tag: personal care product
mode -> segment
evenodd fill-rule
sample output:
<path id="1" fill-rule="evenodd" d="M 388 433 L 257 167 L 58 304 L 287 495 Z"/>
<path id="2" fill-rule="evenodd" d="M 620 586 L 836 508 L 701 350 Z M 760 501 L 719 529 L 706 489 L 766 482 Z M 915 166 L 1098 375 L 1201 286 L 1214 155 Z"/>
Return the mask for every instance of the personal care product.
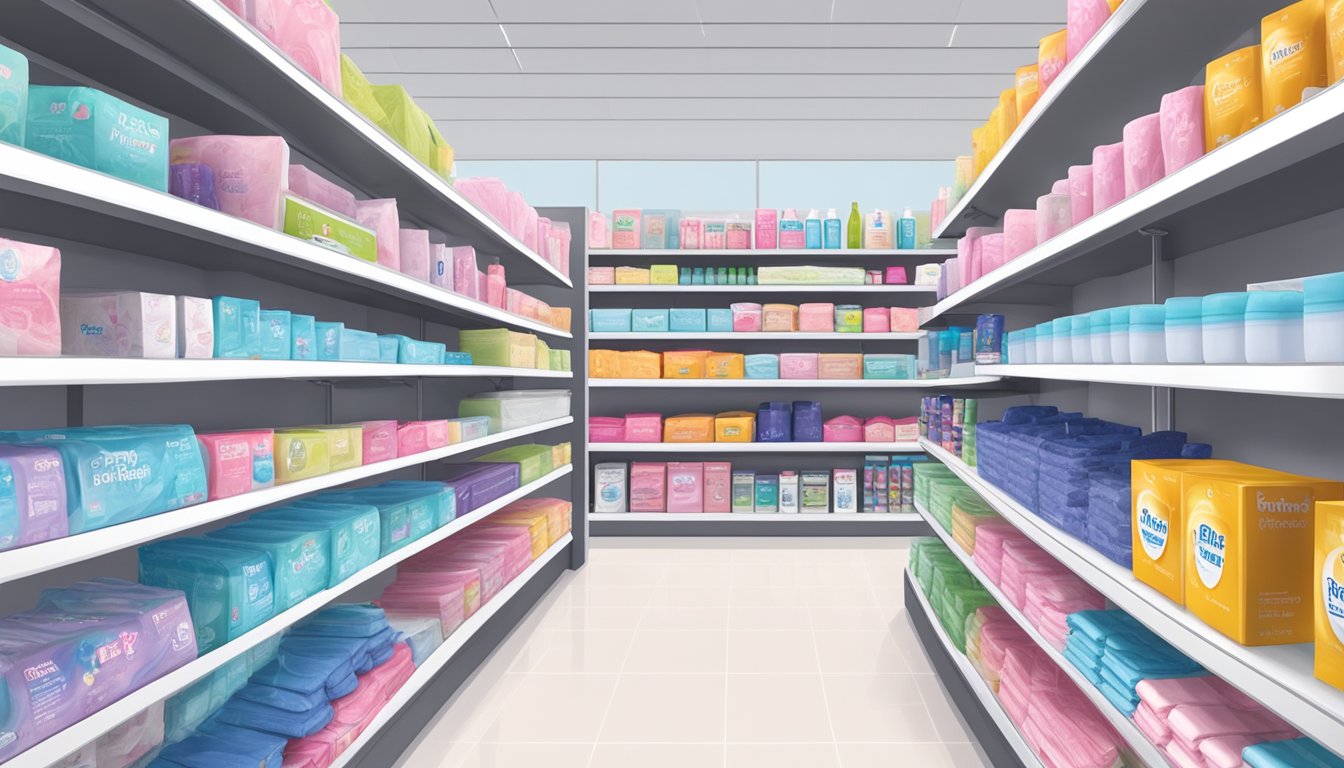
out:
<path id="1" fill-rule="evenodd" d="M 317 360 L 318 345 L 315 318 L 309 315 L 291 314 L 291 330 L 290 339 L 291 343 L 290 360 Z"/>
<path id="2" fill-rule="evenodd" d="M 641 248 L 648 250 L 663 250 L 668 248 L 667 241 L 667 217 L 663 211 L 645 210 L 642 214 L 642 229 Z"/>
<path id="3" fill-rule="evenodd" d="M 288 188 L 291 193 L 334 212 L 348 219 L 354 219 L 356 214 L 356 198 L 352 193 L 301 164 L 291 164 L 288 169 Z"/>
<path id="4" fill-rule="evenodd" d="M 905 250 L 913 250 L 916 246 L 916 220 L 910 208 L 906 207 L 903 211 L 901 217 L 896 223 L 896 247 Z"/>
<path id="5" fill-rule="evenodd" d="M 1247 363 L 1299 363 L 1304 361 L 1303 291 L 1251 291 L 1248 297 L 1245 314 L 1245 355 Z"/>
<path id="6" fill-rule="evenodd" d="M 800 512 L 806 514 L 824 514 L 830 512 L 830 472 L 824 471 L 802 471 L 800 475 Z"/>
<path id="7" fill-rule="evenodd" d="M 705 359 L 705 379 L 742 379 L 745 375 L 744 367 L 745 363 L 744 356 L 740 353 L 718 353 L 710 352 Z"/>
<path id="8" fill-rule="evenodd" d="M 865 216 L 863 248 L 868 249 L 890 249 L 894 247 L 893 223 L 890 211 L 876 209 Z"/>
<path id="9" fill-rule="evenodd" d="M 1344 363 L 1344 272 L 1308 277 L 1303 284 L 1304 314 L 1304 354 L 1306 362 L 1321 363 Z"/>
<path id="10" fill-rule="evenodd" d="M 772 474 L 759 474 L 755 476 L 754 491 L 754 512 L 758 514 L 775 514 L 779 512 L 779 476 Z"/>
<path id="11" fill-rule="evenodd" d="M 1094 149 L 1092 157 L 1093 175 L 1093 213 L 1098 213 L 1124 199 L 1126 195 L 1125 178 L 1124 144 L 1120 142 L 1115 144 L 1099 146 Z"/>
<path id="12" fill-rule="evenodd" d="M 172 296 L 131 291 L 93 293 L 64 293 L 60 298 L 62 349 L 65 354 L 77 356 L 139 358 L 173 358 L 177 356 L 177 338 L 176 299 Z"/>
<path id="13" fill-rule="evenodd" d="M 173 164 L 196 163 L 211 168 L 214 184 L 214 197 L 221 212 L 251 221 L 271 229 L 280 229 L 283 221 L 284 196 L 288 189 L 290 150 L 285 140 L 277 136 L 245 136 L 205 135 L 171 140 L 170 159 Z"/>
<path id="14" fill-rule="evenodd" d="M 1129 307 L 1129 321 L 1127 334 L 1129 343 L 1129 362 L 1135 364 L 1159 364 L 1166 363 L 1165 336 L 1165 307 L 1161 305 L 1136 305 Z M 1041 335 L 1039 330 L 1036 338 L 1040 339 Z M 1051 358 L 1050 362 L 1061 362 Z M 1114 333 L 1114 318 L 1112 329 Z"/>
<path id="15" fill-rule="evenodd" d="M 1166 362 L 1178 364 L 1203 363 L 1202 297 L 1173 297 L 1164 303 L 1165 311 L 1165 336 Z"/>
<path id="16" fill-rule="evenodd" d="M 608 462 L 594 465 L 594 514 L 624 513 L 628 511 L 627 474 L 627 467 L 625 463 Z"/>
<path id="17" fill-rule="evenodd" d="M 428 230 L 398 228 L 399 254 L 398 270 L 425 283 L 430 282 L 431 268 L 431 247 Z M 503 288 L 504 277 L 501 266 L 492 264 L 492 268 L 499 267 L 498 273 L 491 273 L 499 283 L 499 289 Z M 494 303 L 494 306 L 502 307 L 502 303 Z M 487 286 L 492 285 L 488 280 Z"/>
<path id="18" fill-rule="evenodd" d="M 708 249 L 721 250 L 726 248 L 727 236 L 727 222 L 721 219 L 715 220 L 706 220 L 704 224 L 703 249 Z"/>
<path id="19" fill-rule="evenodd" d="M 163 192 L 168 192 L 169 150 L 169 120 L 96 89 L 77 86 L 31 85 L 27 90 L 27 118 L 23 136 L 24 146 L 28 149 Z"/>
<path id="20" fill-rule="evenodd" d="M 59 452 L 48 446 L 0 446 L 0 551 L 63 537 L 69 534 L 68 501 L 63 460 Z"/>
<path id="21" fill-rule="evenodd" d="M 1246 349 L 1245 314 L 1250 295 L 1247 291 L 1207 295 L 1202 299 L 1203 363 L 1246 363 Z"/>
<path id="22" fill-rule="evenodd" d="M 778 477 L 778 512 L 784 514 L 798 514 L 800 510 L 800 500 L 799 477 L 796 471 L 781 471 Z"/>
<path id="23" fill-rule="evenodd" d="M 745 513 L 749 514 L 755 512 L 755 473 L 747 471 L 732 471 L 731 513 Z"/>
<path id="24" fill-rule="evenodd" d="M 1136 578 L 1152 587 L 1178 604 L 1184 604 L 1185 569 L 1188 558 L 1185 535 L 1187 520 L 1182 484 L 1186 473 L 1222 473 L 1237 474 L 1240 470 L 1258 470 L 1235 462 L 1216 460 L 1156 459 L 1135 459 L 1130 462 L 1132 509 L 1131 529 L 1133 553 L 1133 571 Z"/>
<path id="25" fill-rule="evenodd" d="M 832 208 L 827 210 L 823 223 L 823 247 L 828 250 L 841 250 L 844 245 L 842 223 L 836 210 Z"/>
<path id="26" fill-rule="evenodd" d="M 282 230 L 287 234 L 322 246 L 334 251 L 370 262 L 378 260 L 380 248 L 386 248 L 386 239 L 376 235 L 373 229 L 339 217 L 294 195 L 286 194 L 284 201 L 284 216 Z M 396 243 L 395 229 L 390 242 Z"/>
<path id="27" fill-rule="evenodd" d="M 806 238 L 804 222 L 799 219 L 797 211 L 793 209 L 786 209 L 783 213 L 779 222 L 779 248 L 784 249 L 793 249 L 800 250 L 806 248 Z"/>
<path id="28" fill-rule="evenodd" d="M 292 430 L 276 430 L 274 438 L 276 484 L 283 484 L 330 473 L 329 437 L 326 433 L 316 430 L 290 429 Z"/>
<path id="29" fill-rule="evenodd" d="M 778 248 L 778 212 L 774 209 L 762 209 L 758 208 L 755 212 L 755 248 L 759 250 L 772 250 Z"/>
<path id="30" fill-rule="evenodd" d="M 848 468 L 835 468 L 834 473 L 834 505 L 833 512 L 837 514 L 853 514 L 858 512 L 858 480 L 856 470 Z"/>
<path id="31" fill-rule="evenodd" d="M 292 349 L 292 314 L 285 310 L 261 310 L 259 316 L 261 340 L 260 347 L 260 358 L 268 360 L 289 360 Z"/>
<path id="32" fill-rule="evenodd" d="M 707 414 L 693 413 L 667 417 L 663 422 L 663 443 L 705 443 L 714 441 L 714 416 Z"/>
<path id="33" fill-rule="evenodd" d="M 1067 29 L 1061 29 L 1042 38 L 1039 43 L 1038 54 L 1039 92 L 1043 94 L 1047 91 L 1063 69 L 1067 61 Z"/>
<path id="34" fill-rule="evenodd" d="M 1131 196 L 1161 179 L 1165 172 L 1162 148 L 1160 113 L 1153 113 L 1131 121 L 1123 127 L 1123 154 L 1125 166 L 1125 195 Z"/>
<path id="35" fill-rule="evenodd" d="M 1299 103 L 1308 94 L 1308 90 L 1324 88 L 1327 84 L 1325 12 L 1323 0 L 1301 0 L 1264 17 L 1261 23 L 1261 64 L 1262 120 L 1267 120 Z"/>
<path id="36" fill-rule="evenodd" d="M 752 242 L 752 226 L 751 222 L 731 219 L 726 222 L 725 243 L 727 250 L 750 250 Z"/>
<path id="37" fill-rule="evenodd" d="M 395 198 L 357 200 L 355 220 L 361 233 L 344 226 L 345 222 L 336 221 L 339 226 L 332 226 L 329 232 L 324 230 L 331 224 L 314 215 L 313 217 L 322 228 L 315 228 L 305 236 L 320 235 L 335 239 L 351 251 L 352 255 L 367 261 L 375 261 L 386 268 L 396 271 L 401 270 L 400 247 L 401 242 L 399 214 Z M 373 233 L 375 242 L 373 254 L 369 252 L 367 238 L 363 232 Z M 288 220 L 290 216 L 287 209 L 286 231 L 292 234 Z M 312 213 L 296 205 L 296 213 Z M 296 219 L 294 228 L 302 228 L 303 221 Z"/>
<path id="38" fill-rule="evenodd" d="M 1309 642 L 1313 637 L 1310 584 L 1317 578 L 1309 553 L 1313 548 L 1312 514 L 1315 502 L 1344 499 L 1344 484 L 1283 473 L 1226 475 L 1195 473 L 1183 486 L 1187 523 L 1185 529 L 1188 566 L 1185 573 L 1186 608 L 1217 630 L 1242 645 L 1257 646 Z"/>
<path id="39" fill-rule="evenodd" d="M 703 480 L 704 484 L 703 501 L 703 510 L 707 513 L 729 513 L 733 511 L 733 488 L 731 464 L 727 462 L 705 462 L 703 466 Z"/>
<path id="40" fill-rule="evenodd" d="M 1344 690 L 1344 501 L 1318 501 L 1315 506 L 1314 517 L 1315 558 L 1311 581 L 1314 589 L 1314 667 L 1315 677 L 1338 689 Z"/>
<path id="41" fill-rule="evenodd" d="M 1095 310 L 1087 315 L 1090 329 L 1090 359 L 1093 364 L 1109 364 L 1113 362 L 1111 355 L 1110 325 L 1111 309 Z"/>
<path id="42" fill-rule="evenodd" d="M 704 219 L 693 217 L 681 218 L 679 237 L 682 250 L 698 250 L 703 248 Z"/>
<path id="43" fill-rule="evenodd" d="M 177 326 L 176 333 L 179 358 L 206 359 L 213 357 L 214 348 L 213 303 L 208 299 L 186 296 L 177 296 L 176 301 Z"/>
<path id="44" fill-rule="evenodd" d="M 822 221 L 820 212 L 816 209 L 811 209 L 808 213 L 804 221 L 805 248 L 810 249 L 821 249 L 823 245 Z"/>
<path id="45" fill-rule="evenodd" d="M 1025 118 L 1039 97 L 1039 71 L 1038 64 L 1032 64 L 1017 68 L 1015 72 L 1015 101 L 1016 113 L 1020 122 Z"/>
<path id="46" fill-rule="evenodd" d="M 6 308 L 0 315 L 0 355 L 60 355 L 62 342 L 61 312 L 59 304 L 61 261 L 60 251 L 55 248 L 0 238 L 0 305 Z M 3 124 L 4 106 L 0 103 L 0 135 L 4 133 Z M 0 79 L 0 101 L 4 101 L 4 81 Z M 0 46 L 0 62 L 4 62 L 6 49 Z"/>
<path id="47" fill-rule="evenodd" d="M 826 421 L 823 426 L 823 441 L 828 442 L 836 442 L 855 443 L 863 441 L 863 422 L 852 416 L 839 416 Z"/>
<path id="48" fill-rule="evenodd" d="M 1069 0 L 1067 7 L 1067 36 L 1066 45 L 1067 61 L 1073 61 L 1112 14 L 1107 0 Z"/>
<path id="49" fill-rule="evenodd" d="M 25 143 L 29 81 L 29 64 L 27 58 L 19 52 L 7 47 L 0 46 L 0 141 L 22 147 Z"/>
<path id="50" fill-rule="evenodd" d="M 1261 76 L 1261 45 L 1252 45 L 1229 53 L 1209 63 L 1206 67 L 1204 117 L 1206 151 L 1211 151 L 1253 128 L 1261 122 L 1263 111 Z"/>
<path id="51" fill-rule="evenodd" d="M 1204 115 L 1205 89 L 1202 85 L 1188 87 L 1163 96 L 1159 112 L 1164 173 L 1168 176 L 1205 154 L 1205 138 Z"/>
<path id="52" fill-rule="evenodd" d="M 846 227 L 846 248 L 857 250 L 863 248 L 864 218 L 859 208 L 859 204 L 856 200 L 852 204 Z"/>
<path id="53" fill-rule="evenodd" d="M 834 329 L 836 333 L 863 333 L 863 309 L 860 305 L 842 304 L 835 307 Z"/>

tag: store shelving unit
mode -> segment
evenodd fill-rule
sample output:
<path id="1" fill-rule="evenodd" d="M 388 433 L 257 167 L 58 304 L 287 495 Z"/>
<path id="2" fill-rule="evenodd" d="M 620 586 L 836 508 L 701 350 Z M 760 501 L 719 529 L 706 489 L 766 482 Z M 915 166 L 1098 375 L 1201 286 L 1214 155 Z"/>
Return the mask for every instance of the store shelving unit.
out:
<path id="1" fill-rule="evenodd" d="M 860 333 L 760 332 L 721 332 L 647 333 L 589 332 L 588 339 L 595 341 L 631 341 L 650 342 L 668 340 L 730 340 L 753 341 L 853 341 L 859 342 L 872 341 L 918 341 L 925 333 L 919 332 Z"/>
<path id="2" fill-rule="evenodd" d="M 17 358 L 4 360 L 0 387 L 62 385 L 148 384 L 269 379 L 330 380 L 338 379 L 473 378 L 506 378 L 573 379 L 573 372 L 472 365 L 418 365 L 317 361 L 193 359 L 133 359 L 55 357 L 51 358 Z"/>
<path id="3" fill-rule="evenodd" d="M 893 380 L 883 379 L 607 379 L 589 379 L 589 386 L 593 388 L 712 389 L 801 389 L 818 390 L 841 389 L 899 389 L 922 390 L 950 388 L 972 388 L 998 385 L 1001 381 L 1000 377 L 979 375 L 955 378 Z"/>
<path id="4" fill-rule="evenodd" d="M 940 681 L 988 755 L 993 755 L 997 765 L 1044 768 L 1044 764 L 1035 754 L 1010 718 L 995 694 L 962 652 L 954 646 L 908 567 L 904 572 L 906 612 Z"/>
<path id="5" fill-rule="evenodd" d="M 599 514 L 591 513 L 588 518 L 594 535 L 615 536 L 902 536 L 919 535 L 926 532 L 926 524 L 918 515 L 902 513 L 869 513 L 789 514 L 767 513 L 640 513 Z"/>
<path id="6" fill-rule="evenodd" d="M 1344 366 L 1320 364 L 1242 365 L 1191 364 L 1145 365 L 1006 364 L 976 366 L 977 374 L 999 376 L 1004 378 L 1033 379 L 1219 391 L 1285 396 L 1336 399 L 1344 398 Z"/>
<path id="7" fill-rule="evenodd" d="M 956 255 L 956 248 L 929 248 L 925 249 L 711 249 L 685 250 L 657 249 L 590 249 L 589 257 L 656 258 L 660 259 L 698 256 L 747 258 L 768 260 L 775 257 L 790 259 L 813 257 L 834 258 L 851 257 L 855 258 L 928 256 L 931 260 L 939 260 Z"/>
<path id="8" fill-rule="evenodd" d="M 891 284 L 887 285 L 737 285 L 637 285 L 621 284 L 617 285 L 594 285 L 589 287 L 591 293 L 682 293 L 690 295 L 709 293 L 719 293 L 740 294 L 745 293 L 790 294 L 824 293 L 831 294 L 883 294 L 892 295 L 907 294 L 925 296 L 936 295 L 936 286 Z"/>
<path id="9" fill-rule="evenodd" d="M 1129 569 L 1117 565 L 1080 540 L 1048 524 L 994 486 L 982 480 L 976 470 L 934 444 L 922 440 L 927 454 L 948 466 L 1007 521 L 1102 594 L 1117 608 L 1123 609 L 1186 655 L 1260 702 L 1283 719 L 1332 750 L 1344 753 L 1344 693 L 1314 678 L 1311 645 L 1247 647 L 1231 641 L 1158 592 L 1138 581 Z"/>
<path id="10" fill-rule="evenodd" d="M 1095 686 L 1042 635 L 1020 610 L 1011 602 L 998 586 L 983 573 L 971 557 L 928 511 L 916 504 L 917 513 L 947 546 L 973 576 L 1024 631 L 1069 677 L 1107 719 L 1138 757 L 1148 766 L 1165 766 L 1168 762 L 1162 752 L 1142 734 L 1132 720 L 1117 710 Z"/>
<path id="11" fill-rule="evenodd" d="M 764 453 L 805 454 L 914 453 L 922 452 L 923 448 L 916 442 L 871 443 L 863 442 L 788 442 L 774 443 L 748 442 L 678 443 L 596 442 L 588 444 L 590 453 L 609 453 L 632 454 L 647 453 L 660 454 L 683 453 L 716 454 L 759 454 Z"/>

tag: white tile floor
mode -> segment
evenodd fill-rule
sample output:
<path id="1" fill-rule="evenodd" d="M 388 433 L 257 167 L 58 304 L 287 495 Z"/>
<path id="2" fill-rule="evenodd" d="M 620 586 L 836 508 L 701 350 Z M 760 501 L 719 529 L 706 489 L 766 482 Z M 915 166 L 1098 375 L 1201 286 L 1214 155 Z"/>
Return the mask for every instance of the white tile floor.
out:
<path id="1" fill-rule="evenodd" d="M 908 539 L 594 539 L 588 566 L 565 576 L 425 731 L 399 764 L 403 768 L 662 768 L 861 768 L 904 765 L 926 768 L 978 768 L 987 764 L 934 676 L 903 611 L 902 572 L 908 556 Z"/>

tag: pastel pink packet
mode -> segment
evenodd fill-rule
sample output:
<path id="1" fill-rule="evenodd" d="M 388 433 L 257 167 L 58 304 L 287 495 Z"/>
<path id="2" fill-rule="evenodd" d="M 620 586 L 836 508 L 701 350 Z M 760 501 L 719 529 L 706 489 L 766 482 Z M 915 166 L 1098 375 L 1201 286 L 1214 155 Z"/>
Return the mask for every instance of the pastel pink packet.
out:
<path id="1" fill-rule="evenodd" d="M 337 14 L 322 0 L 281 0 L 269 4 L 274 7 L 275 27 L 273 33 L 267 35 L 275 45 L 330 92 L 339 96 L 343 93 L 340 54 L 340 23 Z"/>
<path id="2" fill-rule="evenodd" d="M 1294 738 L 1298 732 L 1280 718 L 1266 710 L 1255 712 L 1223 706 L 1182 705 L 1172 708 L 1166 719 L 1174 737 L 1190 750 L 1196 749 L 1201 741 L 1209 738 L 1253 734 L 1278 737 L 1285 739 Z"/>
<path id="3" fill-rule="evenodd" d="M 215 194 L 221 212 L 249 220 L 269 228 L 279 230 L 283 221 L 284 196 L 288 188 L 290 150 L 284 139 L 276 136 L 250 136 L 207 135 L 172 140 L 170 144 L 170 163 L 203 163 L 213 170 Z"/>
<path id="4" fill-rule="evenodd" d="M 452 248 L 453 262 L 453 290 L 466 297 L 479 300 L 480 298 L 477 288 L 477 262 L 475 250 L 470 246 Z"/>
<path id="5" fill-rule="evenodd" d="M 254 469 L 251 442 L 252 433 L 240 432 L 223 433 L 198 433 L 197 437 L 205 467 L 208 493 L 208 500 L 212 501 L 239 495 L 252 491 Z"/>
<path id="6" fill-rule="evenodd" d="M 868 419 L 863 426 L 863 442 L 888 443 L 895 441 L 895 429 L 891 418 L 884 416 L 876 416 Z"/>
<path id="7" fill-rule="evenodd" d="M 1067 32 L 1066 47 L 1068 60 L 1072 62 L 1109 18 L 1112 12 L 1107 0 L 1068 0 L 1066 12 L 1066 26 Z"/>
<path id="8" fill-rule="evenodd" d="M 398 229 L 399 251 L 399 271 L 420 281 L 428 283 L 430 279 L 430 247 L 429 234 L 428 230 L 412 229 Z"/>
<path id="9" fill-rule="evenodd" d="M 671 513 L 703 513 L 703 479 L 704 465 L 700 462 L 668 462 L 667 467 L 667 511 Z"/>
<path id="10" fill-rule="evenodd" d="M 1124 142 L 1114 144 L 1099 146 L 1093 149 L 1093 209 L 1095 215 L 1126 198 Z"/>
<path id="11" fill-rule="evenodd" d="M 61 328 L 59 306 L 61 263 L 61 252 L 55 248 L 0 238 L 0 355 L 44 356 L 61 354 Z"/>
<path id="12" fill-rule="evenodd" d="M 1036 234 L 1038 242 L 1043 243 L 1067 230 L 1072 225 L 1071 214 L 1071 203 L 1068 195 L 1056 194 L 1051 193 L 1038 198 L 1036 211 L 1037 215 L 1037 230 Z"/>
<path id="13" fill-rule="evenodd" d="M 588 428 L 590 442 L 625 442 L 625 419 L 618 417 L 589 417 Z"/>
<path id="14" fill-rule="evenodd" d="M 1165 174 L 1169 175 L 1199 158 L 1205 153 L 1204 108 L 1204 86 L 1196 85 L 1163 95 L 1159 111 L 1162 151 Z"/>
<path id="15" fill-rule="evenodd" d="M 487 289 L 486 302 L 496 308 L 506 308 L 506 278 L 504 266 L 500 264 L 492 264 L 487 267 L 486 285 Z"/>
<path id="16" fill-rule="evenodd" d="M 1068 193 L 1070 197 L 1072 224 L 1076 225 L 1093 215 L 1093 173 L 1091 165 L 1070 166 L 1068 174 Z"/>
<path id="17" fill-rule="evenodd" d="M 1241 768 L 1246 765 L 1242 758 L 1243 749 L 1266 740 L 1257 736 L 1249 735 L 1235 735 L 1233 736 L 1207 738 L 1199 744 L 1199 754 L 1211 768 Z"/>
<path id="18" fill-rule="evenodd" d="M 890 327 L 893 332 L 917 332 L 919 324 L 918 308 L 908 307 L 891 307 L 890 312 Z"/>
<path id="19" fill-rule="evenodd" d="M 400 423 L 397 430 L 398 440 L 398 456 L 402 457 L 420 453 L 429 450 L 427 423 L 422 421 L 412 421 Z"/>
<path id="20" fill-rule="evenodd" d="M 1004 215 L 1004 246 L 1003 259 L 1004 263 L 1010 262 L 1029 251 L 1037 245 L 1037 212 L 1033 209 L 1007 209 Z"/>
<path id="21" fill-rule="evenodd" d="M 863 333 L 887 333 L 891 330 L 889 308 L 881 307 L 869 307 L 863 309 Z M 801 329 L 801 317 L 800 319 L 800 331 Z"/>
<path id="22" fill-rule="evenodd" d="M 1136 686 L 1137 695 L 1157 716 L 1165 718 L 1173 707 L 1184 705 L 1228 706 L 1249 711 L 1258 711 L 1264 708 L 1259 703 L 1220 678 L 1213 676 L 1199 676 L 1182 678 L 1142 680 Z"/>
<path id="23" fill-rule="evenodd" d="M 1136 119 L 1126 124 L 1123 130 L 1123 146 L 1125 191 L 1126 197 L 1131 196 L 1160 180 L 1165 174 L 1161 137 L 1160 114 L 1154 113 Z"/>
<path id="24" fill-rule="evenodd" d="M 1132 718 L 1139 729 L 1150 742 L 1159 747 L 1165 746 L 1172 738 L 1170 730 L 1166 723 L 1144 703 L 1141 702 L 1134 711 Z"/>
<path id="25" fill-rule="evenodd" d="M 1001 233 L 994 233 L 982 237 L 979 242 L 980 254 L 980 272 L 977 277 L 987 274 L 1002 266 L 1005 262 L 1005 235 Z"/>
<path id="26" fill-rule="evenodd" d="M 389 198 L 356 201 L 356 221 L 359 224 L 374 231 L 377 239 L 378 263 L 383 266 L 400 272 L 400 223 L 396 200 Z"/>
<path id="27" fill-rule="evenodd" d="M 623 421 L 623 432 L 622 441 L 626 442 L 647 443 L 657 443 L 662 441 L 663 426 L 661 413 L 634 413 L 626 415 Z"/>
<path id="28" fill-rule="evenodd" d="M 398 432 L 398 422 L 394 420 L 375 420 L 361 422 L 363 439 L 362 460 L 365 465 L 397 458 L 399 449 Z"/>
<path id="29" fill-rule="evenodd" d="M 1051 188 L 1051 194 L 1070 194 L 1070 184 L 1069 179 L 1065 178 L 1054 181 Z"/>
<path id="30" fill-rule="evenodd" d="M 354 221 L 356 213 L 356 198 L 352 193 L 301 164 L 291 164 L 288 169 L 288 187 L 290 192 L 307 201 L 314 203 Z"/>

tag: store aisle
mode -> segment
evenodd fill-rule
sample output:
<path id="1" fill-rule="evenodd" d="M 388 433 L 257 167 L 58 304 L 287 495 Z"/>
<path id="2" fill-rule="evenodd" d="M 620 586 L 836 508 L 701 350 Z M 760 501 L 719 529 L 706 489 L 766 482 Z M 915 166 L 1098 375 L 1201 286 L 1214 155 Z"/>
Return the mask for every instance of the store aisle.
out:
<path id="1" fill-rule="evenodd" d="M 424 732 L 400 765 L 404 768 L 508 768 L 543 765 L 553 768 L 708 768 L 862 768 L 911 764 L 927 768 L 974 768 L 985 764 L 937 681 L 903 613 L 902 573 L 908 554 L 908 539 L 594 539 L 589 566 L 564 578 Z"/>

